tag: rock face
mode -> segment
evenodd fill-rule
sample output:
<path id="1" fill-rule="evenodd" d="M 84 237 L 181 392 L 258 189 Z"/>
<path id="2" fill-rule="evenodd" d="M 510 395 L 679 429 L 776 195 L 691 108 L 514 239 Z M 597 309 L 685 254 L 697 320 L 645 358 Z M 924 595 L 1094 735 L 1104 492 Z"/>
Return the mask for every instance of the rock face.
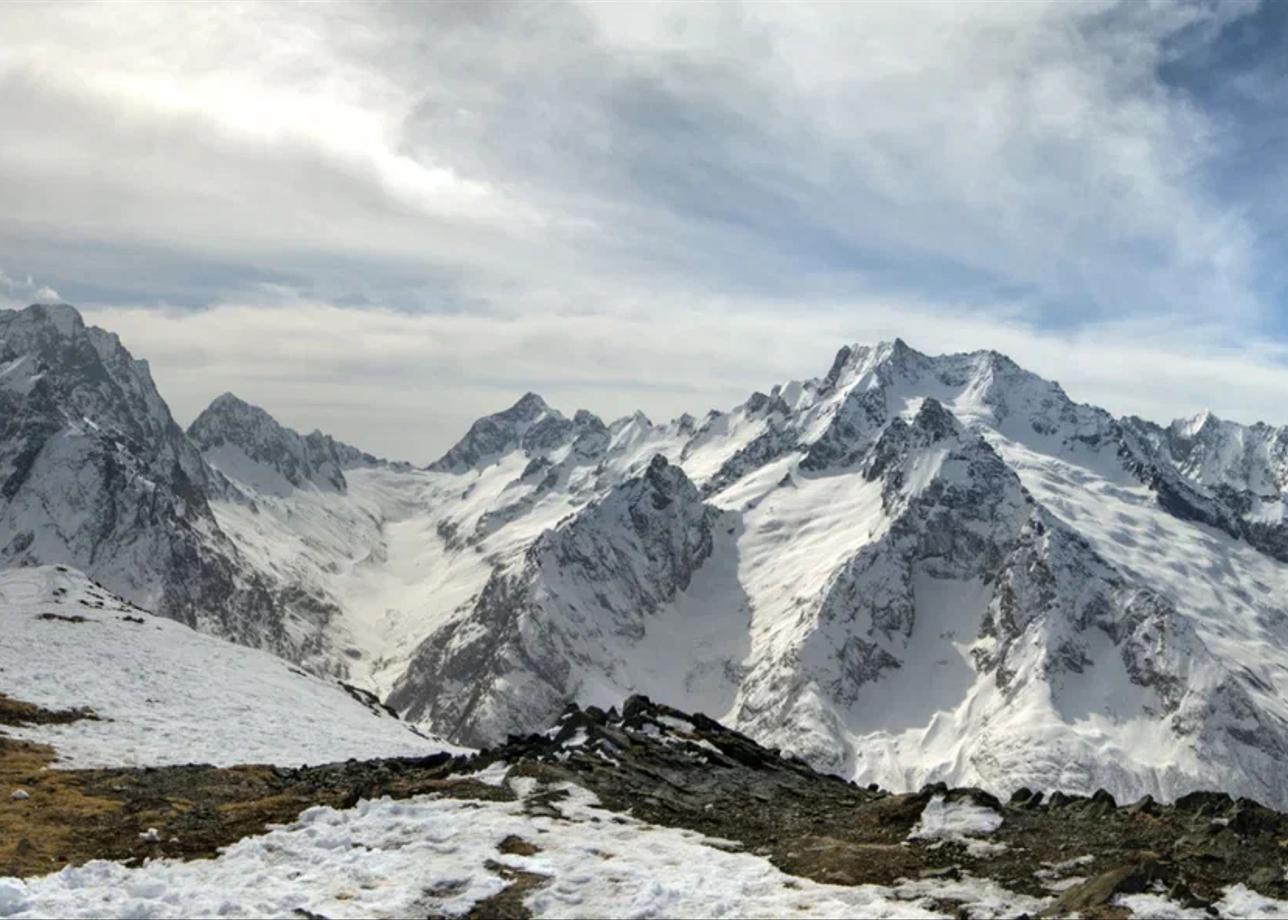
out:
<path id="1" fill-rule="evenodd" d="M 82 568 L 109 587 L 135 601 L 192 623 L 209 611 L 226 610 L 219 626 L 244 639 L 255 626 L 247 621 L 252 607 L 263 600 L 263 587 L 238 580 L 235 549 L 218 530 L 205 497 L 213 476 L 175 422 L 154 387 L 146 363 L 134 360 L 113 335 L 85 326 L 74 309 L 63 305 L 37 305 L 18 312 L 0 313 L 0 542 L 0 558 L 6 566 L 60 561 Z M 233 604 L 211 603 L 220 596 L 238 598 Z"/>
<path id="2" fill-rule="evenodd" d="M 569 701 L 590 692 L 614 698 L 628 692 L 655 662 L 637 652 L 660 608 L 690 586 L 695 573 L 711 555 L 720 512 L 706 504 L 682 470 L 658 454 L 640 477 L 625 481 L 563 525 L 541 534 L 513 571 L 498 570 L 488 579 L 472 611 L 423 642 L 389 701 L 413 719 L 451 726 L 454 735 L 475 744 L 492 742 L 550 719 Z"/>
<path id="3" fill-rule="evenodd" d="M 1018 787 L 1166 800 L 1209 787 L 1288 806 L 1288 545 L 1282 516 L 1286 436 L 1268 426 L 1240 426 L 1204 417 L 1163 427 L 1072 402 L 1062 389 L 991 351 L 928 357 L 899 341 L 842 347 L 824 377 L 776 385 L 728 411 L 655 423 L 639 413 L 608 423 L 583 410 L 567 417 L 533 394 L 473 425 L 460 442 L 426 470 L 386 463 L 318 433 L 302 436 L 231 396 L 217 399 L 186 435 L 175 426 L 145 371 L 108 333 L 86 328 L 70 307 L 0 314 L 0 558 L 7 564 L 69 561 L 136 602 L 347 678 L 442 735 L 477 744 L 540 728 L 569 701 L 606 709 L 634 691 L 713 717 L 828 772 L 901 790 L 941 781 L 1009 792 Z"/>
<path id="4" fill-rule="evenodd" d="M 1142 479 L 1150 484 L 1162 504 L 1177 517 L 1218 528 L 1282 562 L 1288 562 L 1288 524 L 1285 520 L 1285 490 L 1288 486 L 1288 429 L 1259 424 L 1248 426 L 1221 420 L 1205 411 L 1192 418 L 1179 420 L 1164 428 L 1134 417 L 1123 421 L 1123 452 Z"/>

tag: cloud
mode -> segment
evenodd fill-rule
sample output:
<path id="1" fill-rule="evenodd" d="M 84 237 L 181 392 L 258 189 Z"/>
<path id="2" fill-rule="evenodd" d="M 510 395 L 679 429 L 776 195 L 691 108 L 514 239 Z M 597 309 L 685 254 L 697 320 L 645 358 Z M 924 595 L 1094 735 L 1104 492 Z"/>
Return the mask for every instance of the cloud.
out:
<path id="1" fill-rule="evenodd" d="M 316 423 L 387 453 L 433 454 L 473 417 L 532 387 L 611 415 L 637 406 L 658 415 L 730 403 L 779 377 L 815 374 L 841 342 L 897 334 L 932 351 L 993 346 L 1113 408 L 1162 416 L 1205 402 L 1238 418 L 1274 413 L 1265 388 L 1279 380 L 1280 350 L 1247 344 L 1274 323 L 1258 258 L 1267 235 L 1248 209 L 1213 192 L 1208 166 L 1227 161 L 1236 128 L 1159 75 L 1182 56 L 1199 54 L 1253 7 L 1236 3 L 812 4 L 79 4 L 0 4 L 0 254 L 52 284 L 151 359 L 182 416 L 230 386 L 305 427 Z M 400 410 L 417 412 L 427 428 L 400 449 Z"/>
<path id="2" fill-rule="evenodd" d="M 0 306 L 25 306 L 32 302 L 56 302 L 62 300 L 57 291 L 45 285 L 37 284 L 30 275 L 20 278 L 13 278 L 0 267 L 0 296 L 4 296 Z"/>
<path id="3" fill-rule="evenodd" d="M 1169 37 L 1235 11 L 1236 7 L 1187 5 L 1150 9 L 1097 4 L 744 6 L 622 5 L 261 5 L 7 5 L 0 13 L 8 40 L 0 58 L 6 223 L 14 237 L 24 232 L 154 248 L 158 261 L 177 250 L 312 278 L 329 255 L 393 266 L 463 300 L 536 287 L 556 297 L 568 275 L 609 284 L 687 283 L 697 290 L 778 285 L 1007 290 L 1050 309 L 1253 312 L 1246 276 L 1249 232 L 1238 215 L 1205 198 L 1192 173 L 1216 141 L 1205 116 L 1161 85 L 1154 73 Z"/>

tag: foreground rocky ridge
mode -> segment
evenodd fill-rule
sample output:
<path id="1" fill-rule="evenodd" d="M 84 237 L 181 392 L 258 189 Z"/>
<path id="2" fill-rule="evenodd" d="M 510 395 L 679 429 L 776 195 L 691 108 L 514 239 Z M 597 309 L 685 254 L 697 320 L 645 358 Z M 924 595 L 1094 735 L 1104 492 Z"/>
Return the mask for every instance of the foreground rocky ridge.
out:
<path id="1" fill-rule="evenodd" d="M 536 827 L 542 818 L 574 819 L 563 810 L 572 788 L 592 792 L 602 808 L 654 825 L 690 829 L 730 851 L 758 854 L 792 876 L 838 886 L 879 886 L 888 897 L 947 916 L 1081 915 L 1086 916 L 1244 916 L 1288 906 L 1283 864 L 1288 837 L 1288 817 L 1249 800 L 1198 792 L 1165 806 L 1148 799 L 1120 805 L 1104 791 L 1089 797 L 1018 792 L 1004 802 L 983 790 L 932 785 L 912 794 L 893 794 L 821 774 L 711 720 L 633 696 L 618 710 L 568 708 L 552 729 L 472 755 L 341 763 L 300 769 L 186 766 L 146 770 L 38 771 L 38 747 L 0 740 L 0 767 L 6 787 L 20 785 L 31 797 L 0 803 L 0 821 L 12 832 L 0 838 L 0 875 L 32 876 L 89 859 L 198 858 L 318 804 L 350 809 L 364 799 L 428 796 L 497 801 L 520 799 Z M 508 883 L 502 895 L 474 905 L 471 916 L 527 916 L 526 900 L 554 881 L 538 872 L 512 874 L 496 865 Z M 539 854 L 541 833 L 527 831 L 500 844 L 500 853 Z M 35 718 L 29 709 L 0 708 L 12 718 Z M 585 867 L 592 874 L 612 870 L 607 865 Z"/>
<path id="2" fill-rule="evenodd" d="M 1020 788 L 1004 802 L 983 789 L 931 784 L 914 793 L 894 794 L 822 774 L 702 715 L 689 714 L 634 696 L 618 710 L 569 708 L 550 732 L 518 739 L 472 758 L 472 764 L 503 762 L 541 776 L 566 779 L 594 792 L 604 803 L 654 823 L 686 827 L 714 837 L 736 841 L 792 873 L 831 883 L 888 885 L 905 878 L 990 878 L 1010 891 L 1047 899 L 1044 914 L 1099 913 L 1115 906 L 1117 895 L 1162 893 L 1178 907 L 1207 909 L 1229 885 L 1244 883 L 1272 898 L 1288 897 L 1283 855 L 1288 843 L 1288 815 L 1222 793 L 1194 792 L 1166 806 L 1149 797 L 1120 805 L 1103 789 L 1090 796 L 1036 793 Z M 916 839 L 918 827 L 929 804 L 939 801 L 975 805 L 1001 816 L 996 830 Z"/>

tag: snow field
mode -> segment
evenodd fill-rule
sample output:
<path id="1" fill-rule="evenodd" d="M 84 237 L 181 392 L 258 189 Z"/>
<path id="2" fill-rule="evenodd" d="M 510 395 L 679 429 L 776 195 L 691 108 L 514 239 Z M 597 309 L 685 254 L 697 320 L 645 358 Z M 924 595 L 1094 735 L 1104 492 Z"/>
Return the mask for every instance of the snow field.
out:
<path id="1" fill-rule="evenodd" d="M 0 692 L 52 710 L 90 707 L 100 718 L 64 724 L 4 727 L 5 734 L 52 745 L 58 754 L 57 766 L 71 768 L 163 765 L 181 763 L 295 765 L 387 756 L 425 756 L 443 750 L 463 750 L 422 734 L 380 710 L 368 708 L 336 684 L 307 675 L 275 656 L 198 633 L 179 623 L 134 609 L 74 570 L 45 566 L 0 571 Z"/>

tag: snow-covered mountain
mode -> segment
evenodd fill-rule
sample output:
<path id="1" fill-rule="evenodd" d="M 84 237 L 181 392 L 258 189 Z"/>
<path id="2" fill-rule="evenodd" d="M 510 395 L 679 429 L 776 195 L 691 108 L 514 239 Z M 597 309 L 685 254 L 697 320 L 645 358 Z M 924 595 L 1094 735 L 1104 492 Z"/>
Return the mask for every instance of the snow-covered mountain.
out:
<path id="1" fill-rule="evenodd" d="M 633 692 L 712 716 L 844 776 L 900 789 L 938 780 L 1007 792 L 1019 786 L 1168 797 L 1209 786 L 1288 805 L 1288 536 L 1283 515 L 1288 433 L 1201 417 L 1165 427 L 1073 403 L 1062 390 L 992 351 L 927 357 L 900 341 L 842 348 L 824 376 L 781 384 L 727 411 L 655 424 L 640 413 L 607 424 L 584 410 L 567 417 L 533 394 L 473 425 L 459 444 L 426 470 L 385 463 L 317 433 L 303 437 L 232 396 L 221 397 L 183 434 L 141 369 L 107 333 L 85 329 L 69 307 L 0 314 L 0 397 L 6 401 L 3 475 L 40 500 L 0 506 L 5 562 L 73 562 L 125 596 L 186 619 L 157 541 L 183 539 L 189 558 L 222 560 L 233 590 L 202 589 L 211 616 L 188 621 L 367 686 L 431 730 L 475 745 L 545 727 L 569 700 L 608 707 Z M 147 478 L 161 498 L 150 516 L 85 515 L 65 501 L 69 483 L 132 508 Z M 145 474 L 115 478 L 89 462 L 55 462 L 65 440 L 127 454 Z M 88 355 L 119 348 L 108 387 Z M 14 543 L 17 526 L 43 537 Z M 265 602 L 241 606 L 250 585 Z"/>
<path id="2" fill-rule="evenodd" d="M 0 566 L 64 563 L 83 571 L 130 601 L 211 633 L 304 662 L 317 671 L 343 671 L 328 644 L 326 626 L 338 609 L 310 585 L 267 577 L 245 559 L 242 548 L 219 527 L 210 503 L 240 490 L 202 458 L 199 445 L 176 424 L 152 380 L 146 362 L 134 359 L 114 334 L 84 324 L 76 309 L 59 303 L 0 313 Z"/>
<path id="3" fill-rule="evenodd" d="M 188 428 L 187 433 L 208 464 L 236 483 L 249 486 L 260 494 L 287 495 L 299 489 L 312 488 L 343 493 L 347 487 L 344 469 L 391 466 L 388 462 L 335 439 L 317 430 L 305 435 L 281 425 L 263 409 L 245 402 L 231 393 L 224 393 L 213 401 Z"/>
<path id="4" fill-rule="evenodd" d="M 841 774 L 898 788 L 941 779 L 1007 790 L 1022 785 L 1169 797 L 1198 786 L 1220 786 L 1282 803 L 1288 790 L 1276 767 L 1288 754 L 1283 563 L 1248 528 L 1279 532 L 1264 506 L 1281 500 L 1257 479 L 1258 514 L 1247 513 L 1245 461 L 1207 462 L 1208 479 L 1196 474 L 1196 457 L 1142 422 L 1073 403 L 1061 390 L 994 352 L 928 357 L 898 342 L 843 348 L 825 377 L 781 385 L 725 412 L 656 426 L 639 416 L 612 423 L 595 443 L 533 398 L 478 427 L 433 470 L 427 495 L 446 559 L 486 559 L 469 576 L 475 589 L 427 633 L 391 695 L 395 704 L 447 733 L 479 743 L 536 725 L 569 696 L 605 706 L 632 689 L 709 713 Z M 662 499 L 643 501 L 642 485 L 663 469 L 684 481 Z M 666 502 L 661 518 L 683 532 L 659 541 L 647 510 Z M 526 437 L 549 417 L 560 437 Z M 1246 445 L 1246 428 L 1226 427 Z"/>
<path id="5" fill-rule="evenodd" d="M 334 442 L 324 441 L 320 433 L 305 437 L 279 424 L 263 409 L 246 403 L 230 393 L 225 393 L 214 400 L 188 428 L 188 436 L 201 451 L 209 464 L 236 481 L 251 485 L 258 491 L 270 494 L 285 494 L 308 485 L 342 493 L 346 487 L 342 461 L 336 452 Z"/>

